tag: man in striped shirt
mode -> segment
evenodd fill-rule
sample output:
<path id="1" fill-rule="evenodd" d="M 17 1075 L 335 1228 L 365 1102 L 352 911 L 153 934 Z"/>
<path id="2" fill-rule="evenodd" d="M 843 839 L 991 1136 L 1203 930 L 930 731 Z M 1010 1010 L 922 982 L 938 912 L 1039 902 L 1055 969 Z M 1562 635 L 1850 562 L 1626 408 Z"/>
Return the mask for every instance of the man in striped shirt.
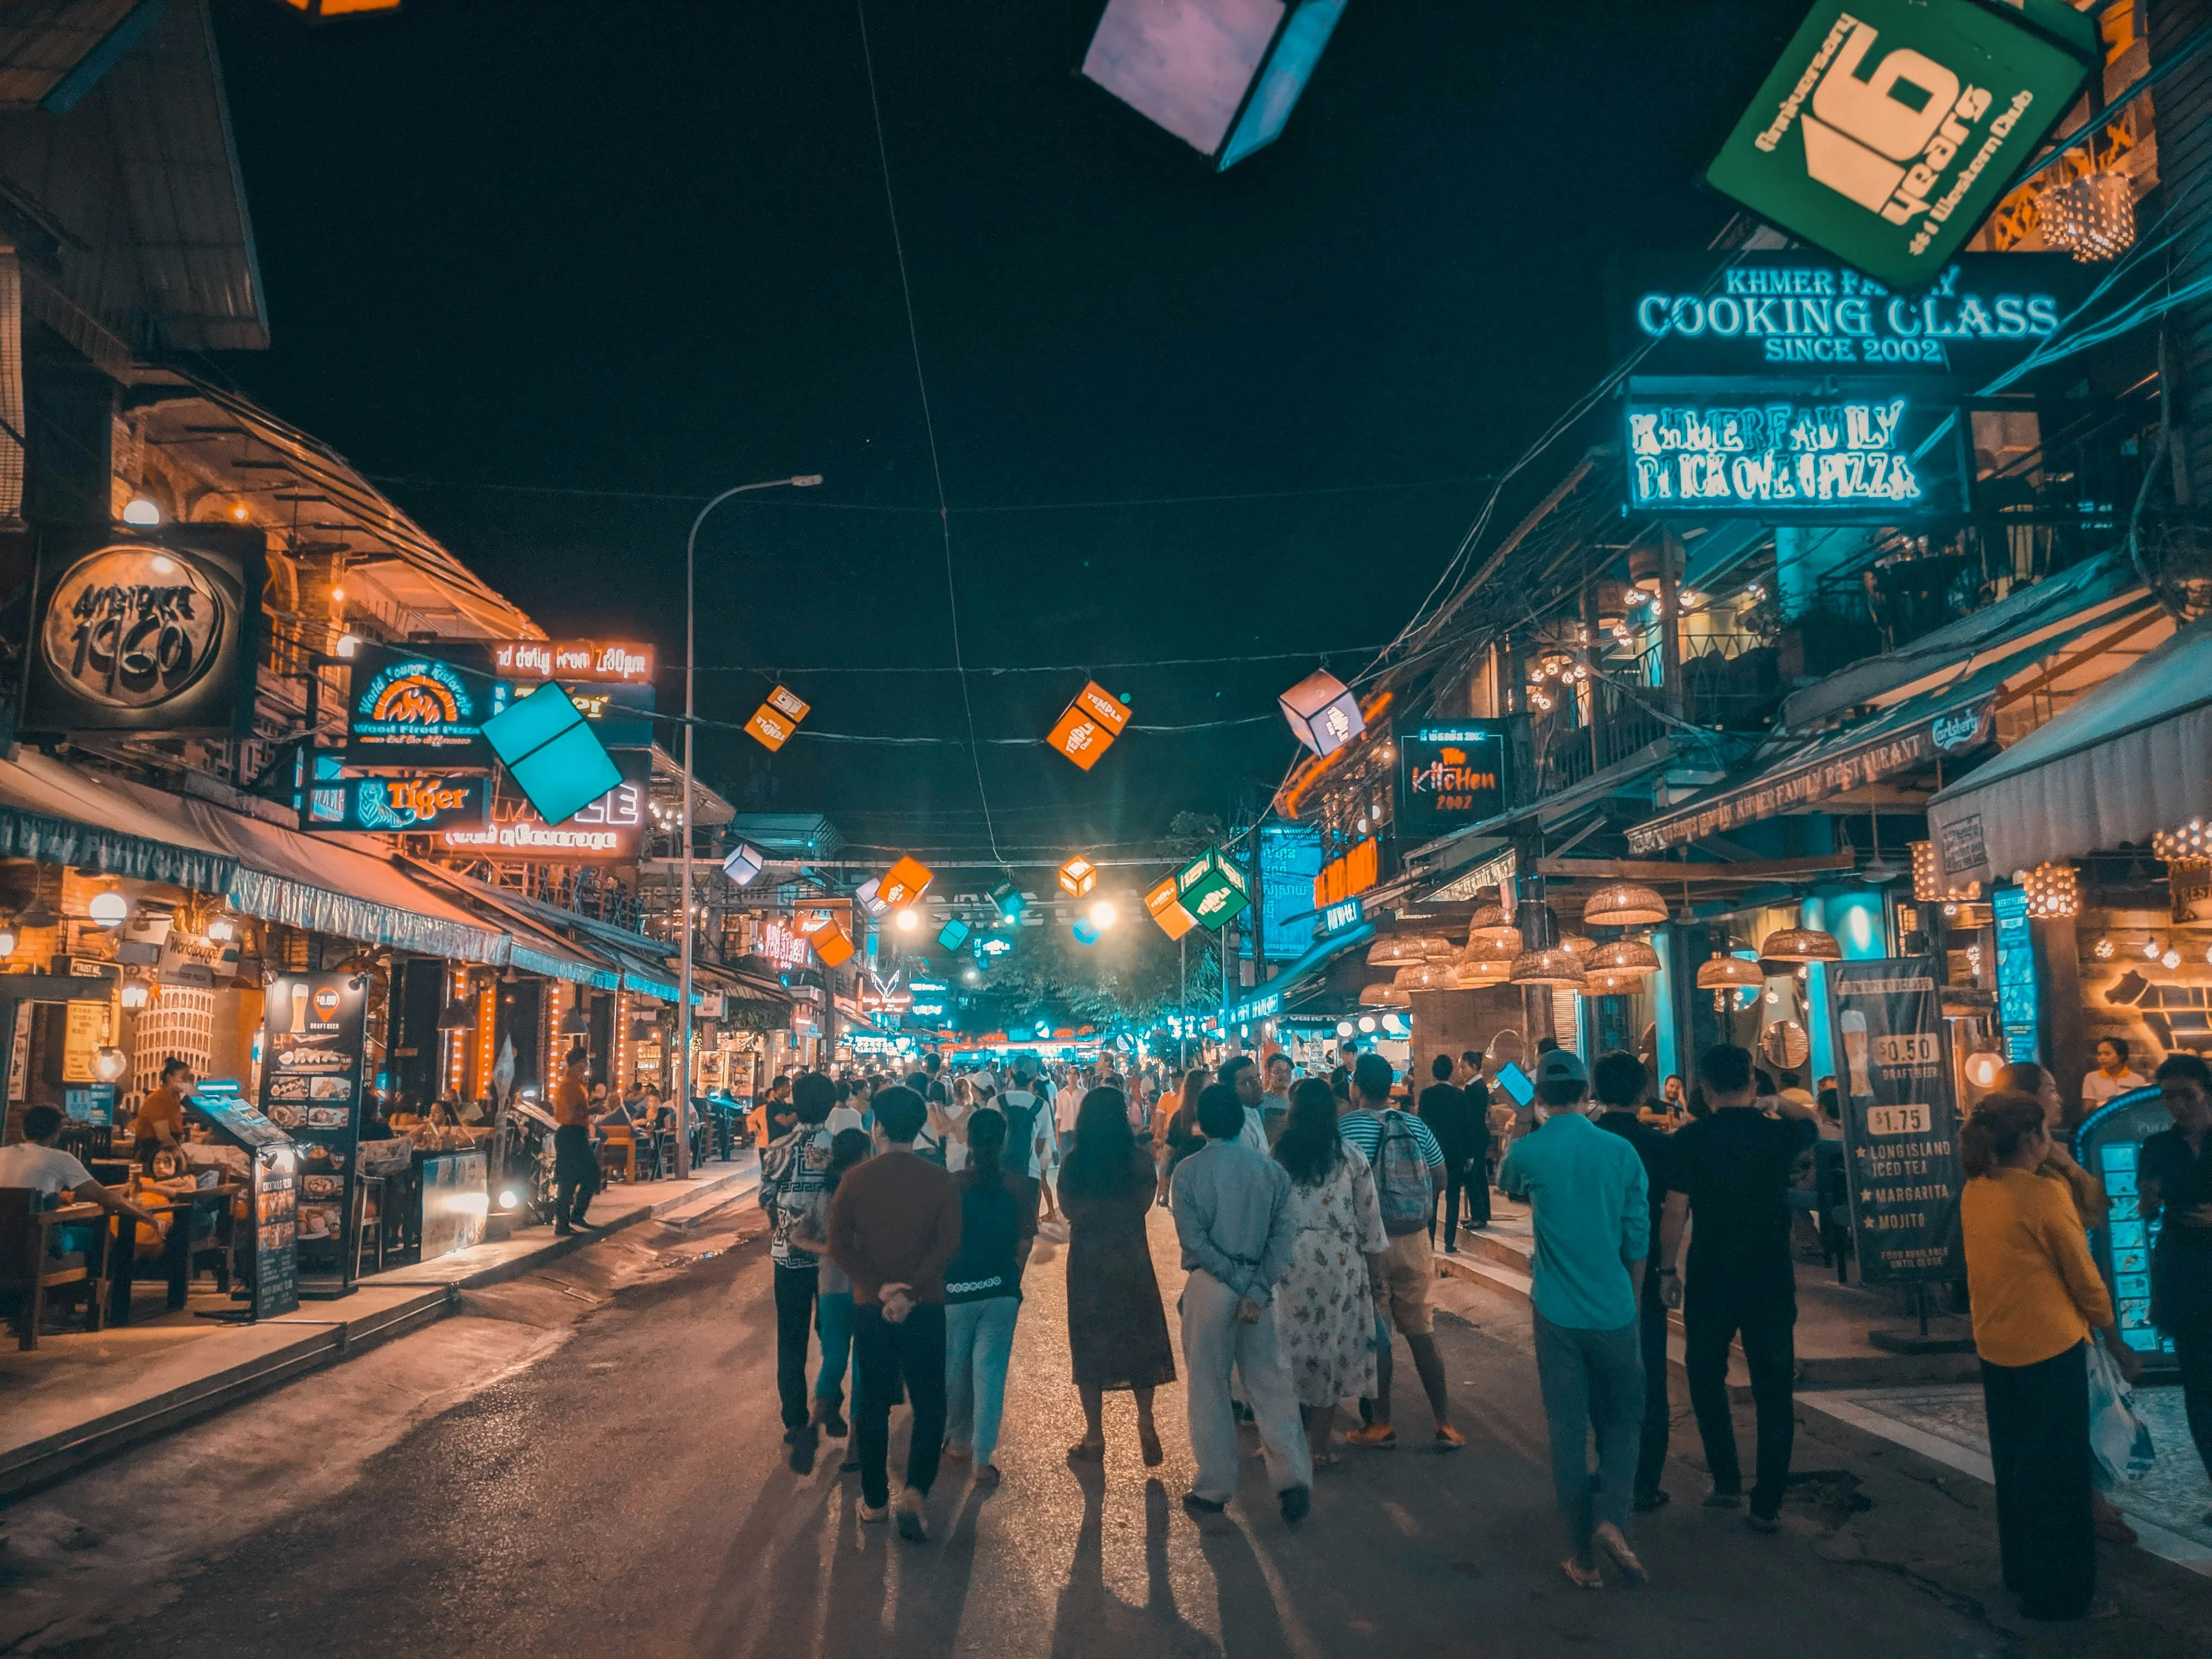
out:
<path id="1" fill-rule="evenodd" d="M 1435 1416 L 1435 1446 L 1444 1451 L 1464 1446 L 1464 1437 L 1450 1425 L 1449 1396 L 1443 1366 L 1433 1337 L 1429 1291 L 1435 1276 L 1426 1231 L 1444 1161 L 1443 1152 L 1426 1123 L 1389 1103 L 1395 1073 L 1382 1055 L 1360 1055 L 1352 1078 L 1352 1109 L 1339 1119 L 1342 1139 L 1361 1152 L 1373 1170 L 1390 1249 L 1372 1261 L 1376 1307 L 1376 1393 L 1368 1425 L 1346 1437 L 1350 1444 L 1375 1449 L 1394 1449 L 1398 1441 L 1391 1420 L 1390 1393 L 1393 1362 L 1385 1312 L 1406 1340 Z"/>

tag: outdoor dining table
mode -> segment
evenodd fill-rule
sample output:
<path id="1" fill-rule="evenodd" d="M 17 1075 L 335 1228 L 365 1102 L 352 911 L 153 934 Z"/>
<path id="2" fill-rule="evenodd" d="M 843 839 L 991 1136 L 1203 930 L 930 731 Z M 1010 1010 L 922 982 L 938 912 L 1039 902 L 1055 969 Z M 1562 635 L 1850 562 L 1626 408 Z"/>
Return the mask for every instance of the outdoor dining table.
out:
<path id="1" fill-rule="evenodd" d="M 173 1223 L 164 1245 L 162 1261 L 167 1278 L 167 1310 L 180 1310 L 187 1304 L 191 1260 L 191 1231 L 189 1217 L 191 1208 L 203 1202 L 228 1200 L 246 1188 L 245 1183 L 234 1182 L 201 1188 L 163 1201 L 141 1202 L 139 1207 L 156 1214 L 166 1212 L 181 1218 Z M 120 1326 L 129 1323 L 131 1310 L 133 1272 L 140 1223 L 135 1216 L 121 1215 L 117 1218 L 118 1240 L 109 1291 L 108 1323 Z"/>

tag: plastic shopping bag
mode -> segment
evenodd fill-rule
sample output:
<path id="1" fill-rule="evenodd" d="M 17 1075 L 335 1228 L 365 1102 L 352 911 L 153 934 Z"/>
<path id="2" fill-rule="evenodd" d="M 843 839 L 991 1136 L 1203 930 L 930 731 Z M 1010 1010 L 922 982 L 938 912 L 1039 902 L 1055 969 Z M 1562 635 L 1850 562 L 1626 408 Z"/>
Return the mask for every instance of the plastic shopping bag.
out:
<path id="1" fill-rule="evenodd" d="M 2101 1345 L 2091 1341 L 2087 1358 L 2090 1438 L 2100 1485 L 2109 1488 L 2123 1480 L 2140 1480 L 2154 1462 L 2155 1449 L 2150 1432 L 2134 1410 L 2134 1394 L 2112 1358 Z"/>

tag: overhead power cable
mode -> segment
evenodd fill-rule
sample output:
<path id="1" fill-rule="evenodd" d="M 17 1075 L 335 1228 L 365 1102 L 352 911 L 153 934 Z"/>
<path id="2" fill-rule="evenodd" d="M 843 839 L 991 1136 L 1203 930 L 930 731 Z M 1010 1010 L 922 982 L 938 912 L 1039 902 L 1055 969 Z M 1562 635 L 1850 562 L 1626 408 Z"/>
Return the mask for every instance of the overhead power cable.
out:
<path id="1" fill-rule="evenodd" d="M 948 508 L 955 515 L 1010 514 L 1298 499 L 1332 495 L 1405 492 L 1492 482 L 1493 474 L 1470 474 L 1424 480 L 1393 481 L 1281 489 L 1024 502 L 957 504 Z M 414 474 L 362 475 L 378 484 L 413 490 L 447 489 L 690 504 L 711 499 L 707 492 L 657 491 L 494 481 L 450 480 Z M 933 514 L 938 510 L 925 505 L 835 501 L 797 496 L 766 499 L 749 505 L 758 507 L 919 516 Z"/>

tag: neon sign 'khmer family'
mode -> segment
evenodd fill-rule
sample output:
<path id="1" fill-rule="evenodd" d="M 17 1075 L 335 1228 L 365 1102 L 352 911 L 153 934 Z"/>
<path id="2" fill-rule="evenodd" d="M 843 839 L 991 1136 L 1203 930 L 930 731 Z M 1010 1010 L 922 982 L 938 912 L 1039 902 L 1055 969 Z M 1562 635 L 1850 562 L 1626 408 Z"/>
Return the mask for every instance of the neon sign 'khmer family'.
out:
<path id="1" fill-rule="evenodd" d="M 1814 404 L 1778 400 L 1751 407 L 1701 407 L 1631 404 L 1627 416 L 1631 505 L 1634 507 L 1880 508 L 1915 510 L 1926 505 L 1923 482 L 1901 434 L 1908 403 L 1899 399 Z"/>

